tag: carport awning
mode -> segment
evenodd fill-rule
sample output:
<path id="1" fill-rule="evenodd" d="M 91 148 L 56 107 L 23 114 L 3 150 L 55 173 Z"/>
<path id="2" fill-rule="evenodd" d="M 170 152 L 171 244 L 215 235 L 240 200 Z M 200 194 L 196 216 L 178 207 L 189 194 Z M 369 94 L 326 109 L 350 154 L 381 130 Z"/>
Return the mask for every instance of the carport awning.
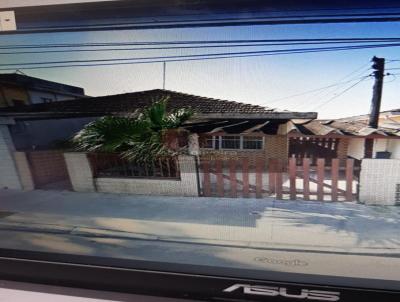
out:
<path id="1" fill-rule="evenodd" d="M 234 134 L 259 134 L 276 135 L 329 136 L 341 136 L 360 137 L 377 136 L 395 138 L 400 138 L 400 124 L 398 128 L 392 127 L 393 128 L 380 127 L 376 129 L 368 127 L 366 123 L 353 121 L 349 122 L 330 120 L 303 120 L 297 119 L 293 120 L 259 119 L 211 119 L 213 120 L 193 121 L 188 123 L 183 127 L 191 132 L 202 134 L 215 134 L 219 133 Z"/>
<path id="2" fill-rule="evenodd" d="M 266 119 L 258 120 L 254 120 L 237 119 L 233 120 L 212 120 L 200 122 L 188 123 L 183 127 L 191 132 L 202 134 L 226 133 L 229 134 L 268 134 L 273 135 L 280 134 L 284 134 L 286 133 L 281 133 L 283 128 L 287 128 L 286 127 L 288 120 L 264 120 Z"/>

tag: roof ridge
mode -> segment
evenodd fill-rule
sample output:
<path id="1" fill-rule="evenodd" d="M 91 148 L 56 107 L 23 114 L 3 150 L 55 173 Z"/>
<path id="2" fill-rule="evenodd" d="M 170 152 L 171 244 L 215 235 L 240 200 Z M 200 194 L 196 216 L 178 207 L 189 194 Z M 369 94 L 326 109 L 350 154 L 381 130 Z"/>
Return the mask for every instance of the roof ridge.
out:
<path id="1" fill-rule="evenodd" d="M 257 104 L 246 103 L 237 101 L 224 99 L 211 97 L 203 96 L 195 94 L 177 91 L 173 90 L 163 89 L 150 89 L 152 90 L 147 90 L 142 92 L 159 91 L 164 91 L 178 94 L 183 95 L 200 98 L 208 100 L 220 101 L 241 105 L 256 107 L 268 110 L 271 110 L 272 108 L 264 106 Z"/>

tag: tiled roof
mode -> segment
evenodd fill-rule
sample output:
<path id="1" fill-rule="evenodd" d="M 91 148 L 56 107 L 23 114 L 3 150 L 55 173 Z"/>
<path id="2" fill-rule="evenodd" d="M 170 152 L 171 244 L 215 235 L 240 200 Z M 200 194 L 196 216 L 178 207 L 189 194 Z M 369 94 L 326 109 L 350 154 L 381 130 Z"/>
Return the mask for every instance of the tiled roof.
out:
<path id="1" fill-rule="evenodd" d="M 166 90 L 157 89 L 145 91 L 98 97 L 84 98 L 73 100 L 64 101 L 31 105 L 27 106 L 13 107 L 0 109 L 0 112 L 29 113 L 37 113 L 41 112 L 52 113 L 90 113 L 94 114 L 125 113 L 131 113 L 149 106 L 156 100 L 162 97 L 169 96 L 168 107 L 169 110 L 184 108 L 191 108 L 197 112 L 202 114 L 219 113 L 243 113 L 245 114 L 274 112 L 274 110 L 262 106 L 211 98 L 204 97 L 183 93 Z"/>
<path id="2" fill-rule="evenodd" d="M 335 134 L 339 135 L 362 136 L 374 135 L 391 136 L 400 136 L 400 124 L 396 127 L 388 127 L 384 125 L 380 125 L 377 129 L 369 127 L 367 121 L 354 121 L 332 120 L 322 120 L 300 121 L 292 120 L 293 124 L 290 130 L 291 133 L 296 133 L 308 135 L 322 135 Z"/>

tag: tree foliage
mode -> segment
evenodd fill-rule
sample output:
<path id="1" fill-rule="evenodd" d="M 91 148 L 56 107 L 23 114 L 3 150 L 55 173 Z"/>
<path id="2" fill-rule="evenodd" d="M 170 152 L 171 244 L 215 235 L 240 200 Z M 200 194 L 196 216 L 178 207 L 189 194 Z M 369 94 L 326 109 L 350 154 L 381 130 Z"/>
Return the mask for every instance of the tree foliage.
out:
<path id="1" fill-rule="evenodd" d="M 79 151 L 94 152 L 117 152 L 129 160 L 140 162 L 150 161 L 160 156 L 173 155 L 176 151 L 168 149 L 163 142 L 163 135 L 165 131 L 178 128 L 193 115 L 192 109 L 180 109 L 168 112 L 167 107 L 168 98 L 163 98 L 156 101 L 149 107 L 136 117 L 106 116 L 99 119 L 88 124 L 71 139 Z"/>

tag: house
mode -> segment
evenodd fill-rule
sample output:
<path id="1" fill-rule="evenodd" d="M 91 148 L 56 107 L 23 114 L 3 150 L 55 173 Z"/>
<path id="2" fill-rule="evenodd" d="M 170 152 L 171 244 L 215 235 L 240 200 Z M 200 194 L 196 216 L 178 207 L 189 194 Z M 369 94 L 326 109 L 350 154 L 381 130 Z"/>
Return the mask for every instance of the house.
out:
<path id="1" fill-rule="evenodd" d="M 291 142 L 289 152 L 289 156 L 302 157 L 314 156 L 319 157 L 324 157 L 353 158 L 359 160 L 365 157 L 365 140 L 369 139 L 373 140 L 372 158 L 378 158 L 382 157 L 396 159 L 400 159 L 400 124 L 396 123 L 389 125 L 385 123 L 381 123 L 377 129 L 368 127 L 368 119 L 362 120 L 341 119 L 337 120 L 317 120 L 301 121 L 293 120 L 289 134 Z"/>
<path id="2" fill-rule="evenodd" d="M 10 107 L 0 109 L 0 168 L 4 171 L 14 171 L 13 176 L 5 174 L 0 176 L 0 186 L 31 188 L 46 185 L 50 180 L 71 179 L 73 190 L 122 193 L 196 196 L 236 196 L 238 187 L 245 198 L 250 195 L 258 197 L 276 195 L 278 199 L 284 195 L 294 199 L 302 193 L 304 199 L 315 198 L 323 200 L 329 196 L 330 200 L 356 200 L 361 161 L 355 163 L 351 158 L 362 159 L 354 154 L 353 145 L 363 144 L 366 139 L 375 140 L 374 157 L 381 157 L 379 146 L 384 141 L 397 146 L 400 138 L 399 129 L 380 126 L 376 129 L 370 128 L 363 121 L 317 120 L 316 112 L 302 112 L 282 111 L 261 106 L 199 96 L 167 90 L 156 89 L 130 93 Z M 161 174 L 148 174 L 147 168 L 134 167 L 134 170 L 115 158 L 108 161 L 107 165 L 94 165 L 89 154 L 69 153 L 64 150 L 51 151 L 61 146 L 56 142 L 68 140 L 89 122 L 106 115 L 127 116 L 134 117 L 158 99 L 169 97 L 167 110 L 190 108 L 196 113 L 183 127 L 190 133 L 190 139 L 196 138 L 192 146 L 199 145 L 196 151 L 199 161 L 193 156 L 180 156 L 175 164 L 180 176 L 170 175 L 171 163 L 157 162 L 150 168 Z M 361 193 L 364 201 L 375 202 L 374 192 Z M 103 167 L 112 164 L 102 175 L 94 173 L 99 166 Z M 131 176 L 110 174 L 119 169 L 125 174 L 128 169 Z M 373 166 L 374 171 L 381 168 L 374 166 L 376 161 L 365 164 Z M 137 176 L 132 174 L 135 169 L 139 171 Z M 394 183 L 390 192 L 397 190 Z M 390 196 L 390 203 L 397 202 Z M 289 158 L 296 158 L 297 164 Z M 365 189 L 373 186 L 359 186 Z M 398 156 L 394 151 L 390 156 Z M 14 157 L 15 165 L 10 164 Z M 308 166 L 303 165 L 310 159 Z M 167 170 L 168 176 L 162 174 Z M 372 179 L 367 175 L 364 179 Z"/>
<path id="3" fill-rule="evenodd" d="M 73 86 L 28 76 L 24 74 L 14 73 L 8 73 L 6 74 L 0 74 L 0 108 L 5 107 L 27 105 L 42 103 L 47 103 L 72 99 L 81 98 L 85 95 L 83 88 Z"/>
<path id="4" fill-rule="evenodd" d="M 150 105 L 157 99 L 169 96 L 168 109 L 192 108 L 196 113 L 192 121 L 185 127 L 190 131 L 201 134 L 202 147 L 205 152 L 210 151 L 209 140 L 204 139 L 208 134 L 214 136 L 220 134 L 221 145 L 214 144 L 214 149 L 228 150 L 256 154 L 263 154 L 269 157 L 279 156 L 287 158 L 288 143 L 284 129 L 287 122 L 293 119 L 315 119 L 318 114 L 311 112 L 301 112 L 279 111 L 261 106 L 204 97 L 166 90 L 157 89 L 153 90 L 106 96 L 85 98 L 57 102 L 36 104 L 28 106 L 4 108 L 0 109 L 0 116 L 11 118 L 16 122 L 9 127 L 17 150 L 42 149 L 49 148 L 56 142 L 68 139 L 90 121 L 106 115 L 134 115 Z M 234 134 L 239 134 L 239 146 Z M 220 129 L 217 133 L 215 128 Z"/>
<path id="5" fill-rule="evenodd" d="M 400 135 L 400 109 L 394 109 L 392 110 L 382 111 L 379 116 L 378 123 L 380 128 L 376 130 L 370 129 L 375 135 L 374 139 L 373 158 L 385 156 L 394 159 L 400 159 L 400 140 L 394 139 Z M 337 121 L 337 122 L 361 129 L 366 129 L 363 131 L 368 131 L 367 125 L 369 120 L 369 115 L 361 115 L 347 118 L 343 118 Z M 349 156 L 359 159 L 364 158 L 364 147 L 365 139 L 354 140 L 354 139 L 349 142 Z"/>
<path id="6" fill-rule="evenodd" d="M 167 90 L 156 89 L 145 91 L 97 97 L 83 98 L 65 101 L 35 104 L 29 106 L 0 108 L 0 116 L 11 118 L 16 122 L 9 127 L 17 150 L 54 148 L 55 144 L 68 139 L 90 121 L 106 115 L 134 115 L 152 104 L 157 99 L 169 96 L 168 109 L 191 108 L 197 113 L 184 127 L 189 131 L 199 135 L 200 146 L 202 155 L 218 156 L 222 158 L 239 157 L 248 157 L 254 165 L 256 158 L 267 160 L 271 158 L 286 159 L 290 157 L 302 158 L 307 157 L 314 159 L 322 157 L 328 160 L 335 158 L 345 159 L 349 157 L 357 159 L 363 158 L 363 146 L 365 138 L 375 139 L 374 155 L 381 151 L 389 151 L 395 159 L 399 156 L 397 146 L 400 133 L 398 128 L 382 125 L 377 129 L 368 128 L 365 121 L 357 120 L 317 120 L 317 113 L 282 111 L 261 106 L 199 96 Z"/>
<path id="7" fill-rule="evenodd" d="M 300 112 L 280 111 L 260 106 L 199 96 L 166 90 L 157 89 L 146 91 L 97 97 L 87 97 L 71 100 L 1 108 L 0 113 L 0 126 L 2 133 L 0 140 L 0 158 L 4 158 L 3 164 L 7 166 L 6 170 L 12 171 L 12 160 L 18 152 L 26 153 L 30 162 L 31 173 L 36 175 L 40 179 L 39 183 L 44 183 L 42 176 L 47 178 L 51 171 L 58 172 L 65 170 L 65 164 L 62 164 L 62 152 L 49 152 L 49 150 L 60 148 L 60 142 L 69 140 L 73 135 L 91 121 L 107 115 L 127 115 L 134 116 L 160 98 L 169 97 L 168 109 L 192 108 L 195 112 L 195 117 L 184 127 L 190 131 L 199 133 L 201 142 L 202 156 L 208 156 L 210 152 L 217 153 L 225 158 L 239 155 L 255 159 L 261 157 L 265 159 L 274 157 L 287 158 L 288 143 L 287 136 L 284 130 L 286 123 L 292 119 L 315 119 L 318 114 L 311 112 Z M 32 187 L 32 185 L 15 185 L 18 179 L 14 164 L 14 172 L 12 177 L 4 175 L 0 177 L 0 188 L 10 181 L 12 185 L 6 185 L 10 187 Z M 213 143 L 214 151 L 210 148 L 208 136 L 216 137 L 218 133 L 221 148 L 217 147 L 217 143 Z M 218 127 L 219 132 L 206 133 L 209 127 L 211 131 Z M 38 169 L 31 169 L 37 160 Z M 42 175 L 41 170 L 46 170 L 47 175 Z M 54 163 L 61 163 L 57 167 Z M 0 160 L 0 169 L 2 164 Z"/>
<path id="8" fill-rule="evenodd" d="M 400 123 L 400 108 L 396 109 L 389 110 L 383 111 L 381 111 L 379 117 L 379 125 L 395 123 Z M 339 119 L 342 121 L 368 121 L 369 117 L 368 113 L 367 115 L 362 115 L 349 117 Z"/>

